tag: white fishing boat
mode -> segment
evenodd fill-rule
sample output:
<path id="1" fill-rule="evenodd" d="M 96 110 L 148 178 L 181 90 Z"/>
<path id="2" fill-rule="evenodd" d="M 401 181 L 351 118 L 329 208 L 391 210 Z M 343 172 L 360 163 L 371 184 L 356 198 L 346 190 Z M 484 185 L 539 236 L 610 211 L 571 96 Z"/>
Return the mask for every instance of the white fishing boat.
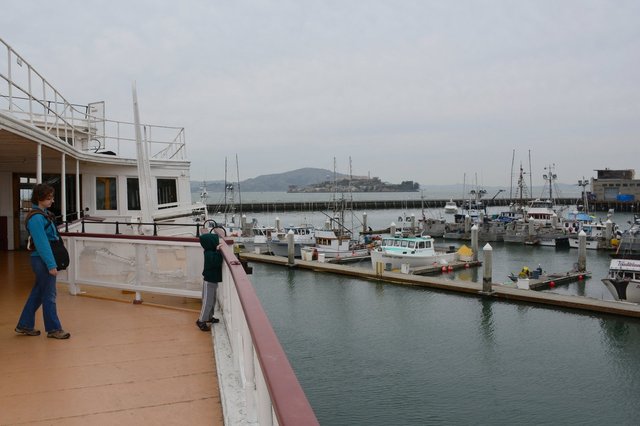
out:
<path id="1" fill-rule="evenodd" d="M 339 258 L 360 257 L 369 255 L 369 249 L 364 245 L 352 240 L 351 234 L 347 232 L 340 233 L 333 230 L 315 230 L 315 245 L 301 248 L 301 258 L 309 260 L 314 258 L 321 259 L 323 258 L 328 259 Z"/>
<path id="2" fill-rule="evenodd" d="M 610 265 L 608 276 L 602 280 L 615 299 L 621 301 L 625 301 L 635 303 L 640 303 L 640 260 L 636 259 L 612 259 Z"/>
<path id="3" fill-rule="evenodd" d="M 444 210 L 445 213 L 449 214 L 453 214 L 457 213 L 458 209 L 458 207 L 456 203 L 451 198 L 449 201 L 445 203 Z"/>
<path id="4" fill-rule="evenodd" d="M 611 241 L 617 230 L 616 226 L 608 220 L 607 223 L 598 222 L 586 223 L 581 223 L 581 231 L 586 234 L 586 248 L 590 250 L 606 249 L 612 247 Z M 579 248 L 579 235 L 573 234 L 569 236 L 569 246 L 572 248 Z"/>
<path id="5" fill-rule="evenodd" d="M 305 247 L 313 247 L 316 243 L 315 233 L 316 231 L 314 226 L 310 224 L 302 224 L 300 225 L 289 225 L 284 227 L 283 230 L 276 232 L 267 243 L 272 254 L 279 256 L 288 256 L 288 243 L 287 236 L 290 232 L 293 236 L 294 252 L 294 257 L 301 257 L 302 255 L 301 249 Z"/>
<path id="6" fill-rule="evenodd" d="M 383 238 L 380 245 L 371 251 L 371 258 L 372 266 L 375 270 L 377 263 L 381 263 L 387 267 L 394 269 L 400 269 L 403 264 L 408 264 L 410 268 L 433 265 L 434 263 L 439 264 L 447 264 L 457 260 L 457 252 L 449 253 L 435 250 L 434 239 L 429 236 L 407 237 L 408 238 L 390 236 Z"/>

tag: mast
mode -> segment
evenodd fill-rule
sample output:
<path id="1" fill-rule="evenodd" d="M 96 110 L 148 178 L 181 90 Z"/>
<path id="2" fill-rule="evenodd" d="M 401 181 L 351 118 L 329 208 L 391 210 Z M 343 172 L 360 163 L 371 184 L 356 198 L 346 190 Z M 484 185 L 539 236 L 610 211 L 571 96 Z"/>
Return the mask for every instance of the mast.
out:
<path id="1" fill-rule="evenodd" d="M 533 195 L 532 175 L 531 156 L 531 150 L 529 150 L 529 169 L 530 185 L 529 187 Z"/>
<path id="2" fill-rule="evenodd" d="M 132 88 L 135 135 L 136 139 L 138 177 L 140 197 L 141 217 L 142 222 L 149 223 L 152 221 L 152 209 L 154 209 L 152 194 L 151 175 L 148 148 L 146 137 L 143 141 L 140 121 L 136 86 L 134 81 Z"/>
<path id="3" fill-rule="evenodd" d="M 236 164 L 237 182 L 238 196 L 239 200 L 240 210 L 240 216 L 241 218 L 243 214 L 242 209 L 241 193 L 240 182 L 239 170 L 238 155 L 236 154 L 235 156 L 236 160 Z"/>
<path id="4" fill-rule="evenodd" d="M 512 195 L 513 187 L 514 169 L 515 149 L 513 149 L 512 154 L 511 170 L 510 189 L 510 193 L 509 198 L 512 199 L 513 199 L 513 193 Z"/>

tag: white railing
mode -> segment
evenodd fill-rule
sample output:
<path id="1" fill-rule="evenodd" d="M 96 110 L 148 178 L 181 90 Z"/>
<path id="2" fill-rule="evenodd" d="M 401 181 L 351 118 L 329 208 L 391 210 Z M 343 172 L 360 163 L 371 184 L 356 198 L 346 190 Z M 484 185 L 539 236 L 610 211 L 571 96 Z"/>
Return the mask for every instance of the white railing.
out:
<path id="1" fill-rule="evenodd" d="M 223 246 L 223 279 L 218 288 L 218 300 L 223 320 L 220 325 L 225 327 L 229 340 L 233 368 L 241 385 L 244 411 L 243 422 L 259 425 L 318 425 L 317 420 L 243 268 L 228 246 Z M 69 284 L 72 294 L 78 294 L 81 284 L 142 292 L 148 292 L 195 298 L 201 298 L 203 259 L 202 249 L 197 238 L 159 237 L 132 235 L 86 234 L 74 232 L 61 232 L 71 258 L 70 267 L 58 275 L 58 280 Z M 221 395 L 226 418 L 238 418 L 237 414 L 229 414 L 225 401 L 233 396 Z M 230 371 L 222 371 L 223 365 L 218 365 L 220 382 Z M 221 383 L 221 394 L 226 389 Z"/>
<path id="2" fill-rule="evenodd" d="M 87 105 L 72 104 L 23 58 L 5 42 L 0 37 L 0 110 L 26 122 L 82 152 L 112 152 L 122 158 L 137 158 L 135 124 L 131 122 L 108 120 L 104 118 L 104 104 L 100 102 Z M 186 150 L 184 128 L 144 124 L 142 131 L 149 148 L 149 158 L 167 160 L 186 160 Z"/>

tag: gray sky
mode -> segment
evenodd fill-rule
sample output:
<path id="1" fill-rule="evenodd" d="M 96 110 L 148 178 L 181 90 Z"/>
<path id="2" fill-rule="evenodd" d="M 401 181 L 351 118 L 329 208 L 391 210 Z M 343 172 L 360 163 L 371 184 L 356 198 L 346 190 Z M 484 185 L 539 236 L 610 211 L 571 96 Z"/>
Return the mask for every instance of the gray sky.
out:
<path id="1" fill-rule="evenodd" d="M 82 104 L 104 100 L 109 119 L 132 121 L 131 83 L 136 80 L 142 122 L 185 127 L 193 180 L 223 180 L 225 155 L 234 166 L 237 153 L 241 179 L 307 167 L 332 169 L 335 156 L 338 172 L 348 173 L 351 155 L 354 175 L 370 174 L 392 183 L 411 179 L 424 185 L 456 183 L 477 174 L 480 185 L 510 185 L 512 151 L 526 165 L 531 150 L 533 185 L 542 184 L 543 167 L 554 162 L 559 182 L 572 183 L 602 168 L 640 168 L 640 1 L 539 0 L 433 1 L 424 0 L 256 1 L 50 1 L 5 1 L 0 18 L 0 35 L 71 101 Z"/>

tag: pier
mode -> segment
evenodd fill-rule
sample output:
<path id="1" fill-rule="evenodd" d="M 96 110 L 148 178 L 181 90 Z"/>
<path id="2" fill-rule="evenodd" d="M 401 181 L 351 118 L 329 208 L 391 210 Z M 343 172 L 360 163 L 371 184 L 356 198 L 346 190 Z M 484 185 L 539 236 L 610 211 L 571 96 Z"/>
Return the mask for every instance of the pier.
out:
<path id="1" fill-rule="evenodd" d="M 289 211 L 297 212 L 322 211 L 332 211 L 335 203 L 326 199 L 325 201 L 305 201 L 243 202 L 241 206 L 223 203 L 215 205 L 207 204 L 208 213 L 214 214 L 218 212 L 229 211 L 233 206 L 238 213 L 273 213 Z M 403 200 L 356 200 L 348 202 L 350 210 L 359 210 L 363 211 L 374 210 L 414 210 L 424 208 L 443 208 L 448 199 L 433 199 L 429 200 L 413 199 Z M 640 211 L 640 202 L 598 201 L 591 201 L 590 206 L 597 211 L 608 211 L 613 208 L 616 212 L 629 212 Z M 497 198 L 482 200 L 487 207 L 507 207 L 512 204 L 523 202 L 528 203 L 532 199 L 524 199 Z M 555 200 L 556 205 L 576 205 L 576 197 L 570 198 L 560 198 Z M 459 206 L 467 200 L 453 199 Z"/>
<path id="2" fill-rule="evenodd" d="M 407 274 L 391 271 L 375 271 L 371 268 L 365 268 L 300 260 L 296 259 L 293 266 L 289 266 L 287 257 L 265 255 L 250 253 L 241 253 L 240 255 L 243 260 L 307 269 L 315 271 L 350 276 L 367 280 L 382 281 L 393 284 L 410 286 L 423 287 L 512 301 L 517 301 L 577 310 L 617 315 L 628 317 L 640 318 L 640 305 L 629 303 L 600 300 L 585 297 L 564 295 L 520 289 L 496 283 L 491 283 L 491 292 L 482 292 L 483 284 L 458 280 L 452 280 L 438 277 Z"/>

